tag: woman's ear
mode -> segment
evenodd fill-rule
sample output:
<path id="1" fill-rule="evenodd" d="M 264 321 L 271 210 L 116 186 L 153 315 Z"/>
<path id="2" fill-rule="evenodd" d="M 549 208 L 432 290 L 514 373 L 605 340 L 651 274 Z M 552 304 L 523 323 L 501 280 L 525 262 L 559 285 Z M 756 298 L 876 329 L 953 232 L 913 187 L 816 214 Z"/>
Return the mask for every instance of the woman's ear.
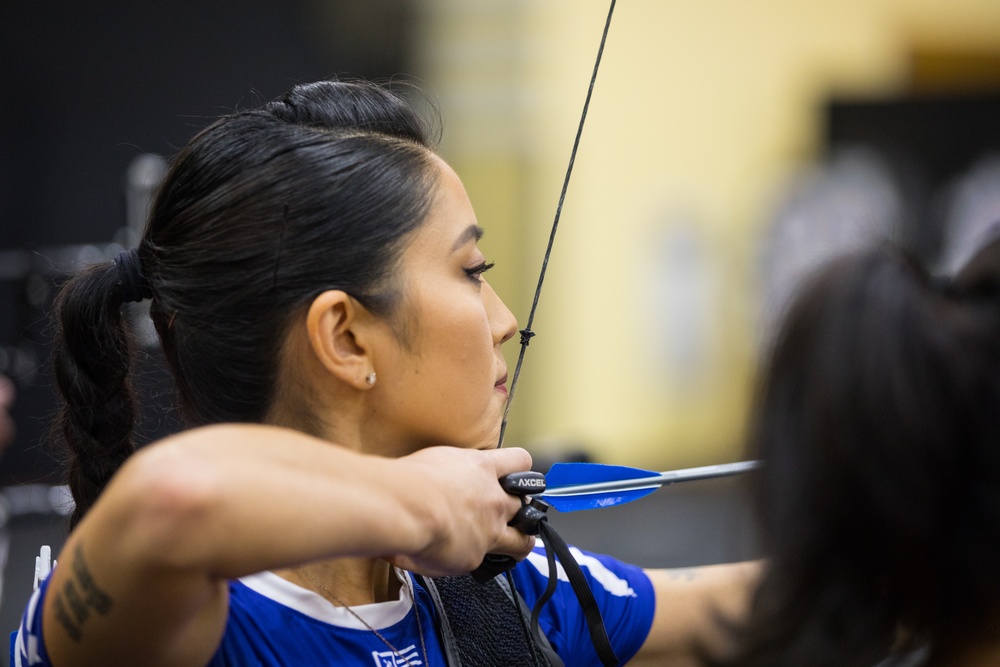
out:
<path id="1" fill-rule="evenodd" d="M 310 305 L 306 319 L 306 328 L 311 349 L 316 358 L 328 371 L 343 382 L 360 389 L 369 387 L 371 383 L 365 380 L 373 372 L 374 366 L 366 336 L 362 332 L 364 322 L 370 319 L 370 315 L 366 309 L 348 294 L 340 290 L 328 290 L 316 297 Z"/>

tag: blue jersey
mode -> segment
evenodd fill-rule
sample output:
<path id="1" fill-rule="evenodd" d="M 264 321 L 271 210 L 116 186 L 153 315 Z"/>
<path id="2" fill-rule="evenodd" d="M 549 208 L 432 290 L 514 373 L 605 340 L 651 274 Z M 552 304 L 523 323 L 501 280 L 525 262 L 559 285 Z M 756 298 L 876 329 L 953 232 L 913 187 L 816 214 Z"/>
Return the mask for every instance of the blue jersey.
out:
<path id="1" fill-rule="evenodd" d="M 354 665 L 366 667 L 423 667 L 427 664 L 440 667 L 446 664 L 436 631 L 435 610 L 428 592 L 411 575 L 400 572 L 404 586 L 399 600 L 351 607 L 357 616 L 318 595 L 266 571 L 230 583 L 230 614 L 220 646 L 207 667 L 293 667 L 335 665 Z M 641 569 L 605 556 L 595 555 L 575 549 L 571 549 L 581 566 L 601 610 L 614 650 L 623 663 L 632 658 L 646 639 L 653 620 L 655 595 L 652 585 Z M 574 667 L 601 664 L 592 645 L 583 612 L 560 565 L 556 594 L 544 606 L 540 618 L 540 626 L 563 661 Z M 24 614 L 15 647 L 14 667 L 50 667 L 42 639 L 41 608 L 47 589 L 47 580 L 36 590 Z M 548 569 L 543 547 L 539 547 L 513 570 L 515 586 L 531 608 L 547 585 Z"/>

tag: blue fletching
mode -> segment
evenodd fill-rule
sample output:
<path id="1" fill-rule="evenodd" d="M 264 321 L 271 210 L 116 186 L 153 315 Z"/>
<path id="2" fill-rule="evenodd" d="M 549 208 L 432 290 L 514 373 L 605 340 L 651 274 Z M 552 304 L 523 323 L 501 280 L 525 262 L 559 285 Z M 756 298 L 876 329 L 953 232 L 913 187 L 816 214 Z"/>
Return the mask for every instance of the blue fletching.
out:
<path id="1" fill-rule="evenodd" d="M 554 490 L 561 487 L 603 482 L 638 479 L 658 476 L 659 473 L 626 466 L 576 462 L 558 462 L 553 464 L 545 476 L 547 489 Z"/>
<path id="2" fill-rule="evenodd" d="M 570 512 L 582 510 L 598 509 L 626 503 L 639 499 L 654 492 L 661 487 L 657 485 L 645 488 L 623 491 L 611 491 L 600 493 L 583 494 L 571 496 L 548 496 L 543 494 L 542 498 L 560 512 Z"/>
<path id="3" fill-rule="evenodd" d="M 547 492 L 542 494 L 543 499 L 560 512 L 567 512 L 608 507 L 633 501 L 652 493 L 661 486 L 656 482 L 647 487 L 628 489 L 616 489 L 596 491 L 563 496 L 558 494 L 560 488 L 607 482 L 621 482 L 629 480 L 638 480 L 649 477 L 656 477 L 658 473 L 631 467 L 591 463 L 567 462 L 560 462 L 552 465 L 546 476 Z M 548 494 L 554 490 L 556 494 Z"/>
<path id="4" fill-rule="evenodd" d="M 555 463 L 546 475 L 546 491 L 541 494 L 542 498 L 558 510 L 563 512 L 606 507 L 630 502 L 646 496 L 666 484 L 728 476 L 742 473 L 759 468 L 762 464 L 757 461 L 742 461 L 658 473 L 631 467 L 590 463 Z"/>

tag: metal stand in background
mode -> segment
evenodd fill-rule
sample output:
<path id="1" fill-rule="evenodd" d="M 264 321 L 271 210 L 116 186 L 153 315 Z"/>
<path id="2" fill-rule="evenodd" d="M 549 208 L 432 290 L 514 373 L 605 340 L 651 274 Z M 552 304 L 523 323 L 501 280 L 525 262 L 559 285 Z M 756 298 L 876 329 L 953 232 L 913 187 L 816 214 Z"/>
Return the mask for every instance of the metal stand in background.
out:
<path id="1" fill-rule="evenodd" d="M 51 302 L 52 293 L 58 281 L 92 264 L 111 261 L 122 251 L 136 246 L 143 232 L 153 197 L 167 170 L 167 163 L 162 157 L 151 155 L 141 155 L 132 161 L 127 170 L 125 195 L 126 213 L 126 224 L 118 230 L 110 242 L 46 246 L 31 250 L 24 249 L 0 250 L 0 283 L 21 283 L 24 307 L 15 307 L 14 311 L 44 312 Z M 12 378 L 17 382 L 30 384 L 36 382 L 42 363 L 34 345 L 24 340 L 18 340 L 12 345 L 0 345 L 0 374 Z M 148 304 L 134 304 L 130 310 L 136 332 L 145 347 L 155 342 L 155 335 L 148 317 Z"/>
<path id="2" fill-rule="evenodd" d="M 141 237 L 154 195 L 167 170 L 167 163 L 163 158 L 152 155 L 143 155 L 136 158 L 127 169 L 125 194 L 126 224 L 119 228 L 110 242 L 45 246 L 33 249 L 0 249 L 0 322 L 5 322 L 3 335 L 7 340 L 0 340 L 0 374 L 14 381 L 19 393 L 46 382 L 43 378 L 51 334 L 48 323 L 51 302 L 60 282 L 85 267 L 97 263 L 112 261 L 118 253 L 135 246 Z M 148 315 L 148 303 L 130 305 L 133 327 L 143 347 L 152 347 L 155 343 L 155 333 Z M 26 417 L 30 420 L 37 420 L 51 413 L 50 406 L 39 407 Z M 30 429 L 21 427 L 20 431 L 27 433 Z"/>
<path id="3" fill-rule="evenodd" d="M 31 522 L 31 517 L 64 517 L 73 511 L 74 503 L 68 487 L 60 485 L 29 484 L 9 487 L 0 490 L 0 570 L 4 575 L 0 580 L 0 605 L 4 610 L 5 624 L 14 626 L 18 614 L 31 594 L 48 574 L 53 566 L 51 555 L 53 549 L 47 544 L 42 546 L 35 560 L 32 587 L 28 588 L 26 579 L 21 579 L 21 574 L 11 580 L 11 586 L 7 586 L 8 562 L 11 553 L 12 535 L 18 534 L 14 526 L 19 520 Z M 19 561 L 26 556 L 23 546 L 15 550 Z M 13 571 L 20 572 L 24 569 L 14 563 Z M 3 630 L 13 629 L 4 626 Z"/>
<path id="4" fill-rule="evenodd" d="M 133 160 L 127 169 L 125 195 L 126 222 L 108 242 L 0 250 L 0 321 L 5 323 L 4 340 L 0 341 L 0 374 L 14 380 L 17 394 L 12 410 L 18 434 L 0 458 L 0 590 L 0 607 L 23 606 L 31 592 L 22 578 L 20 563 L 14 563 L 8 568 L 13 533 L 16 541 L 13 551 L 18 562 L 25 557 L 20 540 L 43 540 L 54 545 L 59 532 L 54 526 L 44 536 L 29 527 L 51 517 L 56 524 L 74 508 L 68 487 L 51 483 L 59 479 L 58 462 L 44 447 L 46 423 L 54 410 L 51 380 L 46 366 L 51 338 L 49 315 L 52 300 L 60 282 L 88 265 L 112 261 L 119 252 L 135 246 L 141 237 L 153 197 L 166 172 L 167 162 L 158 156 L 142 155 Z M 134 330 L 144 348 L 153 349 L 156 339 L 146 304 L 130 304 L 129 310 Z M 47 559 L 43 552 L 36 561 L 35 583 L 47 574 L 52 550 L 44 546 L 49 552 Z M 151 373 L 143 367 L 139 389 L 147 391 Z M 9 574 L 15 578 L 9 587 L 2 585 Z M 156 424 L 166 424 L 159 413 Z M 162 405 L 153 406 L 162 413 Z"/>

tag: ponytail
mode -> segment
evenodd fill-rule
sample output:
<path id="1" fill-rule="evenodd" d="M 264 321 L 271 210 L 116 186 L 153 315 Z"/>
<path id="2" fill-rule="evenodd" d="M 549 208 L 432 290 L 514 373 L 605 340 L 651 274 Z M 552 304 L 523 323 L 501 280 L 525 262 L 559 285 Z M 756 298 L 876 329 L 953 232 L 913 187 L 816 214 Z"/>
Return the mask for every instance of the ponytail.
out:
<path id="1" fill-rule="evenodd" d="M 68 481 L 76 506 L 70 518 L 70 529 L 74 528 L 94 503 L 114 473 L 135 450 L 133 431 L 137 414 L 136 402 L 129 375 L 134 355 L 135 343 L 123 306 L 124 298 L 115 264 L 102 264 L 85 269 L 65 284 L 58 295 L 54 308 L 57 328 L 53 356 L 53 370 L 62 402 L 52 427 L 52 437 L 56 444 L 65 449 Z"/>

